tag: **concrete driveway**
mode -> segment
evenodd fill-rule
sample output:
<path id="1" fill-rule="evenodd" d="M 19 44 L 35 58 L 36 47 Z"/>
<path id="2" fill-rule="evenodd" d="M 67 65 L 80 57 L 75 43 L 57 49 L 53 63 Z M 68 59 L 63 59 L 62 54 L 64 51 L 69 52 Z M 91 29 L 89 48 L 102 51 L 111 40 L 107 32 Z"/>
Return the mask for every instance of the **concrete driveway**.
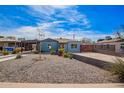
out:
<path id="1" fill-rule="evenodd" d="M 114 59 L 115 60 L 118 58 L 124 60 L 124 58 L 123 57 L 119 57 L 105 54 L 98 53 L 90 52 L 85 52 L 81 53 L 74 53 L 74 54 L 86 57 L 90 57 L 91 58 L 100 60 L 108 62 L 110 62 L 114 63 Z"/>

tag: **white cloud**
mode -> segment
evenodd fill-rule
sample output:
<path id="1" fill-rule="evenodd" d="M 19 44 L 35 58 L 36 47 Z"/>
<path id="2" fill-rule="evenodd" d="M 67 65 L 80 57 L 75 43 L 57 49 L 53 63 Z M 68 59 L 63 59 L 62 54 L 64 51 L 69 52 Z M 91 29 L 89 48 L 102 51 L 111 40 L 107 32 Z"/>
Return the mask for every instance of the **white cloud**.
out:
<path id="1" fill-rule="evenodd" d="M 60 9 L 61 10 L 65 9 L 70 7 L 71 6 L 66 6 L 62 5 L 64 6 L 60 5 L 53 5 L 55 6 L 47 5 L 40 5 L 42 6 L 38 5 L 31 5 L 33 6 L 29 6 L 29 7 L 32 12 L 29 12 L 32 14 L 39 17 L 41 16 L 41 17 L 45 16 L 43 17 L 48 17 L 50 19 L 51 18 L 52 19 L 50 16 L 56 13 L 56 10 Z"/>
<path id="2" fill-rule="evenodd" d="M 89 20 L 85 14 L 81 13 L 77 10 L 77 7 L 73 6 L 45 6 L 41 5 L 43 6 L 29 6 L 29 7 L 31 11 L 29 13 L 36 17 L 40 18 L 40 20 L 38 24 L 37 22 L 37 26 L 23 26 L 15 29 L 7 34 L 14 35 L 16 35 L 18 37 L 26 37 L 28 39 L 34 39 L 38 38 L 38 33 L 37 28 L 41 29 L 45 34 L 46 38 L 54 38 L 63 37 L 72 39 L 73 38 L 73 34 L 75 34 L 75 38 L 77 39 L 81 39 L 85 37 L 88 38 L 95 40 L 101 38 L 103 38 L 107 35 L 105 34 L 101 34 L 94 30 L 90 29 L 91 30 L 86 30 L 76 27 L 78 25 L 79 25 L 86 28 L 90 28 L 91 26 L 91 24 Z M 76 26 L 71 28 L 70 29 L 70 30 L 65 29 L 67 28 L 62 28 L 58 27 L 63 23 L 66 23 L 75 25 Z"/>
<path id="3" fill-rule="evenodd" d="M 53 8 L 59 9 L 63 9 L 71 7 L 70 5 L 52 5 Z"/>
<path id="4" fill-rule="evenodd" d="M 34 39 L 38 38 L 38 32 L 39 30 L 43 32 L 42 33 L 46 34 L 47 37 L 52 37 L 50 36 L 54 34 L 54 32 L 50 31 L 48 31 L 52 28 L 54 28 L 58 25 L 60 24 L 58 23 L 62 23 L 65 21 L 56 21 L 52 22 L 42 23 L 38 24 L 38 26 L 33 26 L 35 27 L 31 26 L 23 26 L 19 28 L 13 29 L 13 31 L 12 31 L 14 34 L 15 35 L 18 37 L 24 37 L 28 39 Z"/>
<path id="5" fill-rule="evenodd" d="M 33 10 L 33 11 L 41 13 L 41 16 L 43 14 L 49 16 L 53 14 L 54 14 L 55 10 L 55 9 L 50 6 L 45 6 L 47 5 L 43 6 L 45 5 L 40 6 L 36 5 L 37 6 L 30 6 L 31 10 Z"/>
<path id="6" fill-rule="evenodd" d="M 19 28 L 15 29 L 12 30 L 14 31 L 8 32 L 8 35 L 15 36 L 23 38 L 24 37 L 27 39 L 38 39 L 38 33 L 37 28 L 39 27 L 45 35 L 45 38 L 57 38 L 61 37 L 71 39 L 73 39 L 73 34 L 75 34 L 75 39 L 80 40 L 83 38 L 90 38 L 92 40 L 96 40 L 100 38 L 104 38 L 104 37 L 109 35 L 107 34 L 103 34 L 98 32 L 100 31 L 89 30 L 85 30 L 77 29 L 68 31 L 62 28 L 57 28 L 55 32 L 54 32 L 49 29 L 53 26 L 54 22 L 53 24 L 51 23 L 43 23 L 45 24 L 41 24 L 43 25 L 41 26 L 42 25 L 33 27 L 31 26 L 23 26 Z M 6 34 L 7 33 L 3 34 L 6 35 Z M 111 34 L 110 36 L 112 36 Z"/>
<path id="7" fill-rule="evenodd" d="M 22 27 L 21 27 L 17 29 L 14 29 L 18 32 L 27 33 L 31 33 L 35 31 L 36 29 L 36 27 L 26 26 Z"/>
<path id="8" fill-rule="evenodd" d="M 33 10 L 31 13 L 36 16 L 41 17 L 41 19 L 45 18 L 43 19 L 47 22 L 51 20 L 51 21 L 60 20 L 58 21 L 63 21 L 63 20 L 68 22 L 68 24 L 72 24 L 81 25 L 87 28 L 91 26 L 90 22 L 85 14 L 81 13 L 77 10 L 77 6 L 66 6 L 68 5 L 62 6 L 56 5 L 52 6 L 48 5 L 50 6 L 46 5 L 41 5 L 43 6 L 30 6 L 28 7 L 32 9 L 30 10 Z"/>

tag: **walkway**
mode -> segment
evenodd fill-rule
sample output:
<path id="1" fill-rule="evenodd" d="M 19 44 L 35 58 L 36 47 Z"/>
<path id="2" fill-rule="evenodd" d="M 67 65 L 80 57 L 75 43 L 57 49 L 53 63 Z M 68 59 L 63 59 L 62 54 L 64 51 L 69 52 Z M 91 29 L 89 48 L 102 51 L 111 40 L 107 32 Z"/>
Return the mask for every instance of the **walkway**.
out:
<path id="1" fill-rule="evenodd" d="M 96 83 L 98 84 L 90 84 L 92 83 L 88 84 L 50 84 L 36 83 L 2 83 L 1 81 L 0 86 L 0 88 L 124 88 L 124 84 L 122 83 L 109 83 L 105 84 L 107 83 L 100 84 Z"/>
<path id="2" fill-rule="evenodd" d="M 11 55 L 1 56 L 0 57 L 0 62 L 9 61 L 7 60 L 15 59 L 17 54 L 9 54 Z M 26 56 L 24 53 L 22 56 Z"/>
<path id="3" fill-rule="evenodd" d="M 6 61 L 9 60 L 16 58 L 16 55 L 14 54 L 10 54 L 12 55 L 0 56 L 0 62 Z"/>

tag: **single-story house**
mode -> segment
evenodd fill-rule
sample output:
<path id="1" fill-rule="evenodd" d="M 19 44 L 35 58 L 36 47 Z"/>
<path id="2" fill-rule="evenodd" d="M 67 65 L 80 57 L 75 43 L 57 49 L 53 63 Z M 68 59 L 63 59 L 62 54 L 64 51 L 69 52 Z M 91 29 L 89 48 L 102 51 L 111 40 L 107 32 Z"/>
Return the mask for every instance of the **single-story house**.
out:
<path id="1" fill-rule="evenodd" d="M 53 50 L 54 48 L 56 52 L 57 51 L 59 46 L 58 41 L 50 38 L 46 38 L 48 39 L 41 40 L 40 43 L 40 51 L 43 52 L 50 52 L 50 48 L 49 47 L 53 48 Z"/>
<path id="2" fill-rule="evenodd" d="M 20 43 L 22 41 L 15 40 L 17 39 L 9 38 L 0 38 L 0 51 L 7 50 L 8 51 L 12 51 L 16 48 L 21 46 Z"/>
<path id="3" fill-rule="evenodd" d="M 70 52 L 80 52 L 80 41 L 72 40 L 70 40 L 67 44 L 67 51 Z"/>
<path id="4" fill-rule="evenodd" d="M 64 48 L 65 51 L 68 51 L 68 43 L 70 40 L 71 39 L 61 38 L 56 38 L 58 39 L 54 39 L 58 41 L 59 48 Z"/>
<path id="5" fill-rule="evenodd" d="M 106 40 L 100 41 L 95 44 L 94 49 L 95 51 L 109 54 L 118 53 L 124 53 L 124 39 L 113 39 L 109 40 Z"/>
<path id="6" fill-rule="evenodd" d="M 54 51 L 58 51 L 59 48 L 64 48 L 65 51 L 70 52 L 80 52 L 80 41 L 72 40 L 63 38 L 59 38 L 55 39 L 47 38 L 48 39 L 41 40 L 40 43 L 40 51 L 43 52 L 49 52 L 50 50 L 49 46 L 50 47 L 54 49 L 56 50 Z"/>
<path id="7" fill-rule="evenodd" d="M 23 50 L 24 51 L 30 51 L 30 50 L 34 51 L 39 50 L 39 40 L 35 39 L 36 40 L 22 40 L 21 43 L 21 47 Z"/>
<path id="8" fill-rule="evenodd" d="M 57 40 L 59 44 L 59 48 L 64 48 L 65 51 L 70 52 L 80 52 L 80 41 L 74 40 L 63 38 L 58 38 L 55 40 Z"/>
<path id="9" fill-rule="evenodd" d="M 7 37 L 5 38 L 0 38 L 0 51 L 6 50 L 11 52 L 12 51 L 16 48 L 20 48 L 24 50 L 22 51 L 27 51 L 34 50 L 35 51 L 39 49 L 39 40 L 18 40 L 15 38 L 9 37 L 11 38 Z"/>

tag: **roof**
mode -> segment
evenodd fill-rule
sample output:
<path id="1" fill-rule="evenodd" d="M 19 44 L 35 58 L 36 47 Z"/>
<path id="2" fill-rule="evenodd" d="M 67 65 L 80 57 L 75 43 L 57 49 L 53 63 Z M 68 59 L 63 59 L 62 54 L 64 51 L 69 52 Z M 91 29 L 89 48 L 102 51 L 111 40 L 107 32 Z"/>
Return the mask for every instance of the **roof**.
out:
<path id="1" fill-rule="evenodd" d="M 58 39 L 54 39 L 56 40 L 60 43 L 66 43 L 70 41 L 70 39 L 62 38 L 56 38 Z"/>
<path id="2" fill-rule="evenodd" d="M 16 39 L 4 38 L 0 38 L 0 42 L 21 42 L 17 40 Z"/>
<path id="3" fill-rule="evenodd" d="M 34 44 L 40 41 L 36 39 L 32 40 L 22 40 L 21 42 L 25 43 L 29 43 Z"/>
<path id="4" fill-rule="evenodd" d="M 58 38 L 54 39 L 48 38 L 40 41 L 43 42 L 48 42 L 55 41 L 53 42 L 64 43 L 73 42 L 77 42 L 79 41 L 69 39 L 63 38 Z"/>
<path id="5" fill-rule="evenodd" d="M 57 40 L 49 38 L 45 39 L 40 41 L 43 42 L 52 42 L 50 41 L 55 42 L 59 42 Z"/>
<path id="6" fill-rule="evenodd" d="M 106 43 L 119 42 L 124 42 L 124 39 L 114 39 L 116 38 L 109 40 L 98 41 L 97 43 Z"/>
<path id="7" fill-rule="evenodd" d="M 67 42 L 80 42 L 82 41 L 74 40 L 70 40 L 70 41 Z"/>

